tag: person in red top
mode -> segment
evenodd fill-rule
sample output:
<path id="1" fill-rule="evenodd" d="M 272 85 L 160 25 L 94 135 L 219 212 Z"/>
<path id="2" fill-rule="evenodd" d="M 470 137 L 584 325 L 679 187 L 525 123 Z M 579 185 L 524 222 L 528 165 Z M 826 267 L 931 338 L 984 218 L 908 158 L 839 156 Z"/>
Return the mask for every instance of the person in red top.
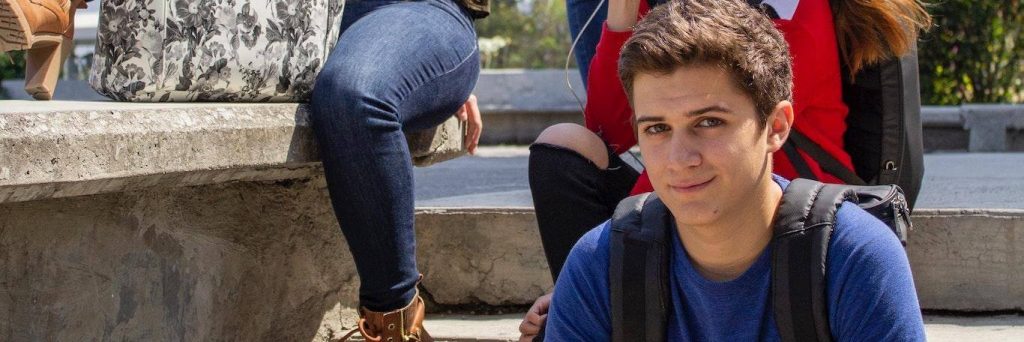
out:
<path id="1" fill-rule="evenodd" d="M 637 172 L 618 156 L 637 145 L 632 111 L 618 74 L 619 51 L 632 34 L 632 26 L 649 11 L 646 0 L 609 0 L 607 16 L 594 56 L 589 65 L 585 127 L 574 124 L 557 124 L 542 132 L 530 149 L 529 177 L 540 234 L 553 279 L 557 277 L 573 244 L 587 231 L 610 217 L 617 203 L 626 196 L 653 191 L 646 173 Z M 783 34 L 789 46 L 793 75 L 794 128 L 820 146 L 849 169 L 853 169 L 850 157 L 842 146 L 847 108 L 842 99 L 842 72 L 854 73 L 862 67 L 892 56 L 906 54 L 916 37 L 917 29 L 927 25 L 928 17 L 917 0 L 874 0 L 856 4 L 841 1 L 834 10 L 828 0 L 750 0 L 751 5 L 760 8 Z M 524 339 L 534 335 L 542 324 L 549 296 L 539 298 L 520 326 Z M 773 154 L 773 172 L 788 179 L 798 178 L 797 169 L 783 150 Z M 843 183 L 839 178 L 826 172 L 803 151 L 791 151 L 800 154 L 808 171 L 820 182 Z M 873 31 L 880 39 L 861 41 L 864 31 Z M 841 57 L 851 70 L 840 70 Z"/>

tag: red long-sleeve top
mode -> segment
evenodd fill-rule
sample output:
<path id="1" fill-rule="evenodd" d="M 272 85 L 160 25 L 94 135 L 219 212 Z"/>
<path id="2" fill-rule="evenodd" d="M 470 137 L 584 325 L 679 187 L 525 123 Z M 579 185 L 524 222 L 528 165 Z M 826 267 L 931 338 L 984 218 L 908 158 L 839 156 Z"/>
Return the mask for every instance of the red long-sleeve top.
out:
<path id="1" fill-rule="evenodd" d="M 845 120 L 848 110 L 842 99 L 838 51 L 830 8 L 827 0 L 800 0 L 790 19 L 775 19 L 774 24 L 783 34 L 788 44 L 792 59 L 793 81 L 794 128 L 819 145 L 847 167 L 853 169 L 849 155 L 843 150 L 843 135 L 846 129 Z M 585 127 L 598 134 L 616 153 L 623 153 L 637 144 L 631 122 L 632 112 L 623 87 L 618 77 L 618 62 L 619 52 L 633 32 L 613 32 L 605 25 L 590 66 L 585 113 Z M 797 177 L 795 169 L 781 149 L 773 155 L 773 172 L 789 179 Z M 811 170 L 820 181 L 831 183 L 843 183 L 838 178 L 823 171 L 815 161 L 800 151 Z M 633 187 L 632 194 L 654 191 L 645 170 Z M 649 11 L 645 0 L 640 3 L 639 17 L 644 16 Z"/>

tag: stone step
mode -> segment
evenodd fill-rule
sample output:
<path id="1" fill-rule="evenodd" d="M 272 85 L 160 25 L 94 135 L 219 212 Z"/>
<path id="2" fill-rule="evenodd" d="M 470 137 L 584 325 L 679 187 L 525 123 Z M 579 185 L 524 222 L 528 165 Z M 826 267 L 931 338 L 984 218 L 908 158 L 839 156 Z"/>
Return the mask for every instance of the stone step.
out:
<path id="1" fill-rule="evenodd" d="M 1024 174 L 1013 170 L 1024 170 L 1024 153 L 989 154 L 975 153 L 949 153 L 925 155 L 926 172 L 921 194 L 913 218 L 915 229 L 911 232 L 907 249 L 922 307 L 926 309 L 965 311 L 1024 310 L 1024 276 L 1019 271 L 1024 257 L 1024 225 Z M 470 230 L 490 236 L 489 241 L 508 241 L 515 246 L 516 254 L 492 254 L 513 272 L 524 272 L 531 277 L 507 276 L 517 281 L 490 280 L 520 294 L 551 287 L 550 280 L 536 275 L 529 265 L 545 264 L 539 242 L 526 173 L 528 151 L 521 147 L 502 147 L 481 150 L 476 157 L 458 159 L 429 168 L 416 170 L 418 219 L 417 228 L 432 231 L 448 227 Z M 512 302 L 521 302 L 520 296 L 505 298 Z"/>
<path id="2" fill-rule="evenodd" d="M 960 317 L 956 316 L 925 315 L 925 327 L 928 340 L 934 342 L 995 341 L 1010 341 L 1019 340 L 1024 334 L 1024 316 L 1012 315 Z M 436 315 L 428 316 L 425 326 L 431 334 L 441 341 L 518 341 L 519 336 L 518 327 L 524 314 L 488 315 Z"/>

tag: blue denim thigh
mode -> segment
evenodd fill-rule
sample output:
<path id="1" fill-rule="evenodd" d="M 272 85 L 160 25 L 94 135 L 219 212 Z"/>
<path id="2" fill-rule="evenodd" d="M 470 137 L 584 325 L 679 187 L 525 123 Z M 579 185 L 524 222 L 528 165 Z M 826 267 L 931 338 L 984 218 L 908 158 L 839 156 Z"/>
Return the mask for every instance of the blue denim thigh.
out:
<path id="1" fill-rule="evenodd" d="M 586 87 L 590 62 L 596 51 L 596 46 L 599 42 L 603 26 L 606 20 L 608 7 L 607 0 L 602 4 L 599 11 L 584 31 L 584 25 L 593 13 L 600 1 L 601 0 L 566 0 L 567 14 L 571 38 L 570 42 L 574 41 L 582 30 L 583 34 L 575 47 L 574 52 L 575 58 L 584 84 Z"/>
<path id="2" fill-rule="evenodd" d="M 479 57 L 473 24 L 466 13 L 450 0 L 429 0 L 409 2 L 379 1 L 358 1 L 347 3 L 342 34 L 318 78 L 310 104 L 312 125 L 317 137 L 333 207 L 347 241 L 361 279 L 360 304 L 374 311 L 389 311 L 401 308 L 412 300 L 419 274 L 415 260 L 414 205 L 412 166 L 403 130 L 431 127 L 450 117 L 466 100 L 475 85 L 479 72 Z"/>

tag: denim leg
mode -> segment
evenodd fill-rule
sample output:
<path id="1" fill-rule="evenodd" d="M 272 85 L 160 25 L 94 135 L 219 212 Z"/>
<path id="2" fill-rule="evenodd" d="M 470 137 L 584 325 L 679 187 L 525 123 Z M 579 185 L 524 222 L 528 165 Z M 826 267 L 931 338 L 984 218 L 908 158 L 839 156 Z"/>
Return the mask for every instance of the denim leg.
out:
<path id="1" fill-rule="evenodd" d="M 571 38 L 570 42 L 574 41 L 581 31 L 584 33 L 575 47 L 574 52 L 575 57 L 582 79 L 584 85 L 586 86 L 590 62 L 594 55 L 596 50 L 596 46 L 600 38 L 603 26 L 607 16 L 608 0 L 605 0 L 601 6 L 599 11 L 584 31 L 583 26 L 602 0 L 566 0 L 567 14 Z"/>
<path id="2" fill-rule="evenodd" d="M 450 0 L 428 0 L 412 2 L 396 2 L 354 1 L 347 4 L 342 35 L 319 75 L 310 103 L 312 125 L 318 140 L 332 204 L 342 230 L 347 240 L 361 280 L 360 304 L 374 311 L 390 311 L 402 308 L 412 300 L 419 273 L 416 266 L 415 249 L 412 164 L 403 129 L 419 129 L 437 125 L 452 115 L 464 103 L 475 85 L 479 72 L 479 58 L 473 24 L 466 14 Z"/>

